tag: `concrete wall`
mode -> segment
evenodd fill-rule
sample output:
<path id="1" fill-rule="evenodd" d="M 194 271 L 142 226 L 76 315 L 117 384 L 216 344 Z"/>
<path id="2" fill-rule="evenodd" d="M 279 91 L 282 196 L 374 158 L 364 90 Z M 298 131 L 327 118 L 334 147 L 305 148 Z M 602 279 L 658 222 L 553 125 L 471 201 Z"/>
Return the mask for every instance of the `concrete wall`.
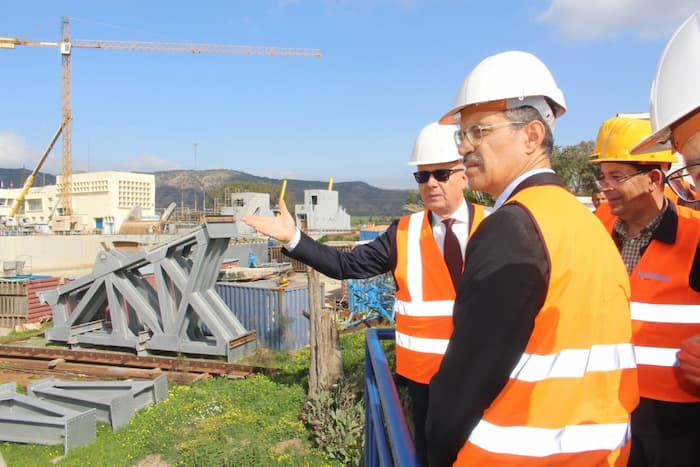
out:
<path id="1" fill-rule="evenodd" d="M 48 235 L 37 235 L 33 236 L 6 236 L 0 237 L 0 261 L 25 260 L 25 270 L 31 263 L 31 274 L 56 274 L 57 272 L 69 270 L 91 269 L 97 254 L 101 249 L 100 244 L 101 236 L 95 235 L 74 235 L 70 236 Z"/>
<path id="2" fill-rule="evenodd" d="M 142 244 L 152 245 L 166 242 L 177 237 L 177 235 L 159 234 L 145 235 L 45 235 L 23 236 L 0 236 L 0 267 L 3 261 L 13 261 L 18 260 L 25 261 L 26 269 L 31 267 L 31 271 L 25 270 L 24 273 L 73 276 L 78 276 L 90 273 L 98 253 L 103 250 L 101 243 L 109 241 L 114 243 L 119 242 L 136 242 Z M 254 252 L 259 263 L 269 261 L 267 241 L 251 242 L 237 242 L 233 241 L 224 255 L 224 259 L 239 259 L 242 266 L 247 265 L 248 253 Z"/>

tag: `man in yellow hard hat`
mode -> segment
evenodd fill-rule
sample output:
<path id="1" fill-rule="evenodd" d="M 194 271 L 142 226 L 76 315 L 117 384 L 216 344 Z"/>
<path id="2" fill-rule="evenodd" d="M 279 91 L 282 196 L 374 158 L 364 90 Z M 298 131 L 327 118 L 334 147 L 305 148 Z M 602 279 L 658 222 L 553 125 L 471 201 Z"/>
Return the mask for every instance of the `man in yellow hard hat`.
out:
<path id="1" fill-rule="evenodd" d="M 277 217 L 246 216 L 241 219 L 260 232 L 285 243 L 285 253 L 336 279 L 366 278 L 392 271 L 396 284 L 396 372 L 407 381 L 408 390 L 412 400 L 416 450 L 422 464 L 427 462 L 424 430 L 428 399 L 428 384 L 438 367 L 452 331 L 452 314 L 456 283 L 461 275 L 464 264 L 464 252 L 470 236 L 487 213 L 487 209 L 480 205 L 469 202 L 464 196 L 467 180 L 462 159 L 451 139 L 455 128 L 441 125 L 435 122 L 424 127 L 417 137 L 409 164 L 418 167 L 414 175 L 425 210 L 401 218 L 393 223 L 387 232 L 368 244 L 357 246 L 349 252 L 342 252 L 314 241 L 297 228 L 283 201 L 279 203 L 281 215 Z"/>
<path id="2" fill-rule="evenodd" d="M 565 112 L 564 96 L 547 67 L 534 55 L 516 50 L 489 56 L 474 68 L 460 87 L 455 104 L 440 122 L 461 124 L 454 138 L 464 158 L 470 188 L 490 194 L 496 201 L 494 212 L 481 223 L 467 245 L 467 265 L 455 298 L 454 329 L 439 370 L 431 381 L 427 424 L 428 452 L 431 465 L 625 465 L 629 448 L 628 421 L 638 399 L 629 310 L 629 279 L 614 244 L 593 214 L 569 192 L 551 168 L 554 120 Z"/>
<path id="3" fill-rule="evenodd" d="M 608 200 L 611 215 L 602 220 L 615 241 L 630 276 L 631 286 L 631 314 L 633 322 L 633 337 L 640 389 L 640 402 L 631 417 L 632 447 L 629 466 L 667 465 L 680 466 L 700 466 L 700 387 L 687 380 L 679 369 L 676 354 L 683 340 L 700 331 L 696 316 L 700 316 L 700 219 L 695 211 L 675 204 L 664 195 L 665 166 L 677 160 L 669 149 L 634 155 L 629 152 L 633 146 L 652 132 L 649 120 L 614 116 L 603 125 L 610 128 L 600 149 L 591 161 L 601 165 L 599 183 Z"/>

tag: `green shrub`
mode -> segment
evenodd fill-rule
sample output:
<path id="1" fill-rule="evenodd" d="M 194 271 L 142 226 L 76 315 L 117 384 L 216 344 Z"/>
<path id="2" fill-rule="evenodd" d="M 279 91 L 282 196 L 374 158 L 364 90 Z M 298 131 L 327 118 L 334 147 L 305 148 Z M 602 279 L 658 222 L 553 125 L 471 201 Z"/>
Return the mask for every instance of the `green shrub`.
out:
<path id="1" fill-rule="evenodd" d="M 316 394 L 307 398 L 301 409 L 300 417 L 308 429 L 313 442 L 331 458 L 341 461 L 345 465 L 361 465 L 363 450 L 364 410 L 362 400 L 357 398 L 357 391 L 353 384 L 346 380 L 341 380 L 331 389 L 320 391 Z"/>

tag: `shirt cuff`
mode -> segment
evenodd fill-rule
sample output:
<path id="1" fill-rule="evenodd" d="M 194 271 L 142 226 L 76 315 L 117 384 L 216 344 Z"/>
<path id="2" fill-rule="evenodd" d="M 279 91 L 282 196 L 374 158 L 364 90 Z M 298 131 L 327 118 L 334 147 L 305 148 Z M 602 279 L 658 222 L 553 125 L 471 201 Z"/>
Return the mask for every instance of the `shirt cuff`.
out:
<path id="1" fill-rule="evenodd" d="M 287 243 L 283 245 L 286 250 L 291 252 L 298 244 L 300 242 L 301 238 L 301 233 L 299 228 L 297 227 L 295 231 L 295 234 L 293 238 Z"/>

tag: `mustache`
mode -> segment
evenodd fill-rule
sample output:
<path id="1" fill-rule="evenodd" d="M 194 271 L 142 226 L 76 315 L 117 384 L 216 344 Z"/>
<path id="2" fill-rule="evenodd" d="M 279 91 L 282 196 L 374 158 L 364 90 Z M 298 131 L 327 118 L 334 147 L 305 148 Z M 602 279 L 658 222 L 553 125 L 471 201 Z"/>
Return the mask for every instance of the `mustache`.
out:
<path id="1" fill-rule="evenodd" d="M 474 152 L 472 152 L 464 157 L 463 159 L 463 163 L 466 164 L 472 163 L 475 164 L 482 165 L 483 161 L 483 158 L 478 153 Z"/>

